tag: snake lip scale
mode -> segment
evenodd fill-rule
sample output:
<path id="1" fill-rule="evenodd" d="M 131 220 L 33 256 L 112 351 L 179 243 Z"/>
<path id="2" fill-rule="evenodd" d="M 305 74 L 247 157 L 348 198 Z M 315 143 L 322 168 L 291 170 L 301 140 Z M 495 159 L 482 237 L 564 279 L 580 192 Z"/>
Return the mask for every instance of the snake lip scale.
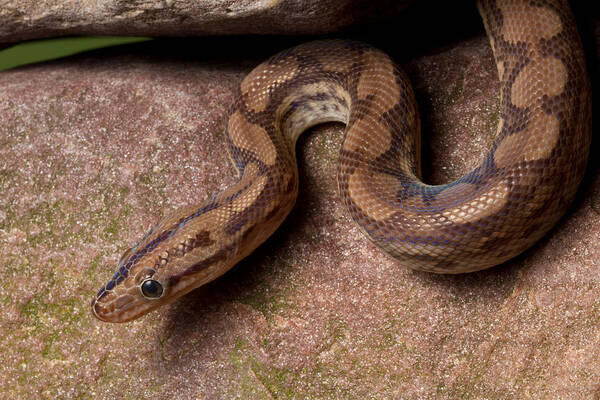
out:
<path id="1" fill-rule="evenodd" d="M 346 124 L 337 170 L 339 193 L 348 212 L 368 238 L 404 266 L 429 272 L 454 274 L 480 270 L 502 263 L 529 248 L 555 224 L 571 203 L 584 173 L 591 139 L 591 93 L 582 47 L 567 0 L 478 0 L 478 5 L 494 55 L 500 82 L 500 117 L 495 140 L 481 164 L 455 181 L 442 185 L 430 186 L 420 180 L 420 121 L 413 92 L 406 76 L 386 54 L 364 43 L 336 40 L 316 41 L 285 50 L 259 65 L 244 78 L 238 90 L 238 99 L 230 111 L 226 133 L 228 152 L 241 177 L 237 183 L 201 203 L 180 208 L 156 224 L 139 242 L 122 254 L 114 275 L 93 298 L 91 310 L 100 321 L 125 322 L 139 317 L 220 276 L 255 249 L 277 229 L 295 204 L 299 182 L 294 148 L 299 135 L 309 127 L 331 120 Z"/>

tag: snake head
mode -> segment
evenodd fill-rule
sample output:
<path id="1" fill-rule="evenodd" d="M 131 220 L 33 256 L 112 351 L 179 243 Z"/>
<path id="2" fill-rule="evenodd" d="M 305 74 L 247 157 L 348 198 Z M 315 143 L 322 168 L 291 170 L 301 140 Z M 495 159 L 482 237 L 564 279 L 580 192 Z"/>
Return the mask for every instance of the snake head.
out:
<path id="1" fill-rule="evenodd" d="M 161 306 L 169 303 L 196 288 L 214 279 L 228 269 L 227 267 L 235 262 L 230 259 L 231 253 L 226 250 L 199 252 L 189 259 L 185 257 L 170 257 L 168 251 L 143 257 L 136 261 L 136 255 L 140 253 L 135 247 L 128 250 L 119 262 L 115 274 L 98 292 L 92 301 L 91 308 L 95 317 L 106 322 L 126 322 L 136 319 Z"/>
<path id="2" fill-rule="evenodd" d="M 132 268 L 136 258 L 138 244 L 125 252 L 119 261 L 114 275 L 98 292 L 91 304 L 92 312 L 98 319 L 108 322 L 125 322 L 135 319 L 160 306 L 165 303 L 165 297 L 170 291 L 169 281 L 154 269 L 140 263 L 138 268 Z"/>
<path id="3" fill-rule="evenodd" d="M 225 271 L 239 259 L 235 257 L 236 246 L 218 246 L 224 242 L 216 237 L 219 231 L 218 216 L 219 209 L 213 205 L 181 209 L 162 221 L 134 246 L 126 251 L 118 262 L 114 276 L 98 291 L 91 304 L 92 313 L 99 319 L 108 322 L 126 322 L 137 318 L 165 304 L 214 279 Z"/>

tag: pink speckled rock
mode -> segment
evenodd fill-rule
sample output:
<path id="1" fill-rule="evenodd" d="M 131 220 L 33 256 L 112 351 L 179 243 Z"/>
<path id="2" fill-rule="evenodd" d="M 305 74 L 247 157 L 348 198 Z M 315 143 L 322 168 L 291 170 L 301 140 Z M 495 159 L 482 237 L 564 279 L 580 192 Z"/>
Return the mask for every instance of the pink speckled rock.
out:
<path id="1" fill-rule="evenodd" d="M 503 266 L 478 273 L 459 276 L 439 276 L 405 270 L 369 243 L 346 215 L 336 193 L 335 164 L 341 137 L 340 125 L 321 126 L 300 139 L 301 191 L 296 209 L 272 239 L 220 279 L 143 318 L 120 326 L 95 321 L 88 308 L 92 295 L 111 274 L 122 251 L 137 240 L 162 213 L 228 186 L 235 178 L 223 149 L 224 116 L 235 87 L 256 63 L 290 43 L 265 43 L 253 51 L 246 40 L 205 40 L 200 55 L 183 52 L 171 42 L 135 45 L 0 73 L 0 359 L 0 393 L 11 399 L 47 398 L 256 399 L 268 398 L 313 399 L 484 399 L 544 398 L 591 399 L 600 397 L 600 185 L 597 160 L 593 160 L 576 201 L 560 224 L 534 248 Z M 426 178 L 431 182 L 449 181 L 478 163 L 495 132 L 498 104 L 495 66 L 486 39 L 482 36 L 443 49 L 433 46 L 404 65 L 414 83 L 424 120 Z M 389 51 L 396 44 L 379 43 Z"/>

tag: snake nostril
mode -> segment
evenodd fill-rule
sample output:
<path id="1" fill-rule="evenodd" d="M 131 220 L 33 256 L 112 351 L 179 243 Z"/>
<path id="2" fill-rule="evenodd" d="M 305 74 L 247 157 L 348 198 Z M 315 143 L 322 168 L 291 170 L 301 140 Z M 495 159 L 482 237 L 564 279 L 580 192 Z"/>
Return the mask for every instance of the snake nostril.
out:
<path id="1" fill-rule="evenodd" d="M 163 293 L 163 287 L 161 283 L 155 280 L 151 279 L 146 279 L 141 285 L 141 291 L 143 296 L 148 299 L 157 299 L 161 297 Z"/>

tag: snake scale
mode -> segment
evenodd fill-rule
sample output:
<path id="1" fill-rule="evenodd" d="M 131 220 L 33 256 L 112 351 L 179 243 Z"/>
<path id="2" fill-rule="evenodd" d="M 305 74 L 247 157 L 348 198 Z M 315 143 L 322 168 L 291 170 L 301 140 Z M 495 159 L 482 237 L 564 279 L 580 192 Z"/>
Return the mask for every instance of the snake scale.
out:
<path id="1" fill-rule="evenodd" d="M 91 302 L 94 315 L 103 321 L 120 322 L 130 321 L 222 275 L 261 244 L 277 229 L 295 204 L 299 182 L 294 146 L 298 137 L 307 128 L 326 121 L 339 121 L 346 124 L 338 165 L 338 190 L 347 210 L 369 239 L 409 268 L 438 273 L 461 273 L 480 270 L 502 263 L 524 251 L 544 235 L 564 213 L 574 197 L 585 170 L 591 138 L 591 94 L 582 47 L 567 0 L 479 0 L 478 5 L 493 51 L 501 84 L 500 118 L 494 143 L 480 165 L 452 183 L 430 186 L 420 180 L 420 123 L 414 95 L 406 75 L 382 52 L 363 43 L 343 41 L 318 41 L 285 50 L 256 67 L 243 81 L 228 120 L 226 134 L 229 153 L 241 176 L 237 183 L 202 203 L 182 208 L 160 221 L 140 241 L 122 255 L 114 275 Z"/>

